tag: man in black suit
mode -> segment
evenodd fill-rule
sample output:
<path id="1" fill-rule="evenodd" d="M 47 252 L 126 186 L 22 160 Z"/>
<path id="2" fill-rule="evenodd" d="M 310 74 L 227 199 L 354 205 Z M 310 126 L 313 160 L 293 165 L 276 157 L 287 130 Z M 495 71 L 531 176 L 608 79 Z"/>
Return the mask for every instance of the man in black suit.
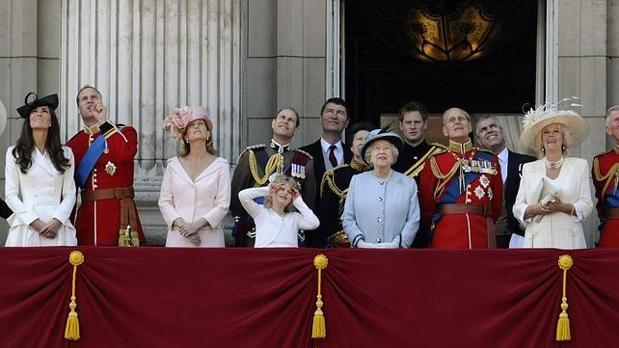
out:
<path id="1" fill-rule="evenodd" d="M 514 216 L 512 210 L 519 188 L 522 166 L 525 163 L 535 161 L 534 157 L 510 151 L 506 146 L 503 129 L 492 115 L 484 115 L 478 119 L 475 129 L 476 139 L 481 147 L 491 150 L 498 156 L 504 188 L 504 198 L 502 212 L 495 226 L 496 244 L 498 248 L 517 248 L 522 247 L 524 232 L 520 227 L 518 220 Z"/>
<path id="2" fill-rule="evenodd" d="M 335 97 L 327 100 L 323 105 L 321 109 L 321 122 L 323 131 L 320 139 L 310 144 L 304 146 L 300 148 L 313 156 L 314 160 L 314 169 L 317 182 L 321 180 L 325 171 L 348 162 L 352 159 L 352 154 L 350 150 L 341 140 L 342 133 L 349 123 L 348 107 L 346 103 L 342 98 Z"/>
<path id="3" fill-rule="evenodd" d="M 303 146 L 300 149 L 310 154 L 314 160 L 314 176 L 317 182 L 321 182 L 323 176 L 326 170 L 351 162 L 352 156 L 351 150 L 341 141 L 342 132 L 347 126 L 349 122 L 348 107 L 346 103 L 342 98 L 335 97 L 327 100 L 323 105 L 320 112 L 321 116 L 322 132 L 321 138 L 313 143 Z M 305 246 L 322 248 L 325 244 L 317 235 L 310 232 L 306 234 Z M 318 202 L 306 202 L 308 205 L 316 207 L 315 211 L 318 211 Z M 319 189 L 320 185 L 317 185 L 316 197 L 320 196 Z"/>

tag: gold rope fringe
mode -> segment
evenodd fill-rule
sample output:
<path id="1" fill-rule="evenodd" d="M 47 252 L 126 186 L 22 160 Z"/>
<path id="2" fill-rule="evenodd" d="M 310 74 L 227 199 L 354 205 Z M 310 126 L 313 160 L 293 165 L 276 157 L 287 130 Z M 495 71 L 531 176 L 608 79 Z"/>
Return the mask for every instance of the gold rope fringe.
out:
<path id="1" fill-rule="evenodd" d="M 264 176 L 260 177 L 258 170 L 258 166 L 256 157 L 255 153 L 251 150 L 249 150 L 249 163 L 250 171 L 254 180 L 256 187 L 263 186 L 274 172 L 282 172 L 285 160 L 283 155 L 281 153 L 277 153 L 271 156 L 268 161 L 264 169 Z"/>
<path id="2" fill-rule="evenodd" d="M 322 310 L 323 303 L 321 293 L 321 271 L 327 267 L 328 263 L 328 258 L 323 254 L 318 254 L 313 258 L 313 263 L 318 272 L 318 285 L 316 306 L 317 308 L 314 314 L 313 320 L 312 331 L 312 338 L 326 338 L 326 327 L 324 314 Z"/>
<path id="3" fill-rule="evenodd" d="M 76 277 L 77 267 L 84 262 L 84 255 L 79 251 L 72 251 L 69 256 L 69 261 L 72 266 L 73 264 L 72 283 L 72 287 L 71 300 L 69 305 L 70 311 L 67 319 L 64 336 L 66 340 L 71 340 L 75 341 L 80 339 L 79 324 L 78 315 L 75 309 L 77 308 L 75 292 L 76 284 Z"/>
<path id="4" fill-rule="evenodd" d="M 563 270 L 562 295 L 561 312 L 559 315 L 556 332 L 556 341 L 571 341 L 570 325 L 569 318 L 567 312 L 568 306 L 566 294 L 567 275 L 567 271 L 571 268 L 573 264 L 573 260 L 570 255 L 561 255 L 558 260 L 558 265 L 561 270 Z"/>

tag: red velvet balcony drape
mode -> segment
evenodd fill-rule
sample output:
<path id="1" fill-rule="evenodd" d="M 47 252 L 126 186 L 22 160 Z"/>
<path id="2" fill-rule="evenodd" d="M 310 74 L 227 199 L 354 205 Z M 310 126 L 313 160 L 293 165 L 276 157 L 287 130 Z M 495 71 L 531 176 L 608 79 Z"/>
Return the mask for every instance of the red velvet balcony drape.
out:
<path id="1" fill-rule="evenodd" d="M 84 248 L 85 261 L 77 271 L 77 301 L 81 333 L 80 341 L 70 342 L 63 339 L 71 287 L 71 267 L 68 262 L 69 248 L 0 248 L 0 347 L 356 347 L 616 347 L 619 341 L 619 250 L 583 250 L 579 251 L 535 250 L 440 251 L 430 250 L 336 250 L 290 249 L 268 250 L 238 249 Z M 574 265 L 568 273 L 567 293 L 572 341 L 560 343 L 555 341 L 555 328 L 560 311 L 562 274 L 557 265 L 558 256 L 568 253 L 574 258 Z M 323 273 L 322 289 L 327 334 L 324 340 L 311 340 L 312 317 L 315 309 L 317 274 L 312 264 L 313 257 L 320 252 L 327 254 L 330 263 Z"/>

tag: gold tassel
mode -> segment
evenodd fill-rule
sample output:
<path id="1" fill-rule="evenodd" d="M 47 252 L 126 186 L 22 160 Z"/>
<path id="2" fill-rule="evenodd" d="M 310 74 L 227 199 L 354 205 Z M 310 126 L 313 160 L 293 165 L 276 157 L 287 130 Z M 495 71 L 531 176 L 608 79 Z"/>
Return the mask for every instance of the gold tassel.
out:
<path id="1" fill-rule="evenodd" d="M 67 319 L 64 336 L 66 340 L 71 340 L 75 341 L 80 339 L 79 324 L 78 315 L 75 309 L 77 308 L 75 292 L 76 284 L 76 275 L 77 267 L 84 262 L 84 258 L 83 254 L 79 251 L 71 251 L 69 258 L 69 262 L 73 265 L 72 284 L 72 291 L 71 300 L 69 305 L 70 311 Z"/>
<path id="2" fill-rule="evenodd" d="M 323 254 L 319 254 L 314 257 L 313 263 L 318 272 L 318 279 L 316 309 L 313 319 L 312 332 L 312 338 L 326 338 L 326 327 L 324 314 L 322 310 L 323 303 L 321 293 L 321 271 L 327 267 L 328 263 L 328 258 Z"/>
<path id="3" fill-rule="evenodd" d="M 567 275 L 567 271 L 572 267 L 573 263 L 573 259 L 568 255 L 561 255 L 558 260 L 558 264 L 559 268 L 563 270 L 562 295 L 561 312 L 558 320 L 556 332 L 556 341 L 571 341 L 570 325 L 569 318 L 567 312 L 568 306 L 566 294 Z"/>

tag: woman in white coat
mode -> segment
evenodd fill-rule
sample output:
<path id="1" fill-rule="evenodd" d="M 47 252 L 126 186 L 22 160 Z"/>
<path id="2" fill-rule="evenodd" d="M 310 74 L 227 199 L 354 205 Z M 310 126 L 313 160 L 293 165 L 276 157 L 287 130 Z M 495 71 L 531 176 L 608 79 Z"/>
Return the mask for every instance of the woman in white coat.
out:
<path id="1" fill-rule="evenodd" d="M 593 206 L 590 186 L 588 160 L 567 156 L 569 149 L 582 141 L 587 133 L 587 125 L 583 118 L 573 111 L 554 111 L 532 110 L 525 115 L 523 132 L 521 136 L 521 142 L 538 152 L 539 160 L 524 164 L 520 186 L 513 209 L 514 216 L 526 227 L 523 248 L 552 248 L 569 249 L 586 248 L 582 222 L 592 212 Z"/>
<path id="2" fill-rule="evenodd" d="M 16 144 L 7 149 L 5 175 L 6 175 L 5 190 L 7 204 L 15 213 L 8 221 L 10 225 L 6 246 L 72 246 L 77 245 L 75 229 L 69 219 L 76 197 L 76 190 L 73 177 L 74 171 L 74 158 L 70 149 L 61 145 L 59 124 L 55 114 L 59 99 L 55 94 L 40 99 L 32 92 L 26 96 L 25 105 L 16 110 L 24 120 L 21 135 Z M 32 102 L 27 102 L 31 95 L 35 98 Z"/>
<path id="3" fill-rule="evenodd" d="M 222 222 L 228 211 L 230 202 L 230 181 L 229 164 L 225 159 L 216 156 L 216 152 L 212 145 L 213 126 L 204 107 L 186 107 L 174 109 L 171 116 L 166 119 L 166 127 L 178 140 L 178 156 L 168 160 L 162 183 L 159 201 L 160 211 L 168 226 L 166 246 L 171 247 L 225 247 L 224 233 Z"/>

